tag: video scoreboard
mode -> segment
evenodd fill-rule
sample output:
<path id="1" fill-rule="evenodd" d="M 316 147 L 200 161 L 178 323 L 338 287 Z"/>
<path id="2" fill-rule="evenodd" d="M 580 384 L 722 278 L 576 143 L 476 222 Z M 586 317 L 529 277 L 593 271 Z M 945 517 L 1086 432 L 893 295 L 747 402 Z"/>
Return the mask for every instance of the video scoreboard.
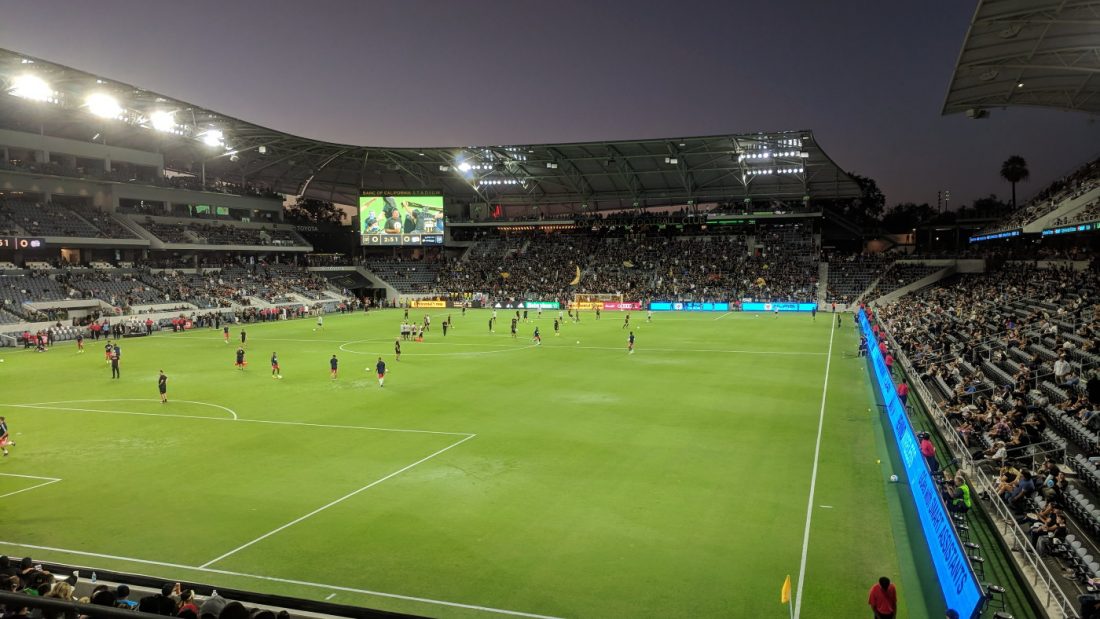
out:
<path id="1" fill-rule="evenodd" d="M 364 190 L 359 199 L 359 230 L 362 246 L 426 246 L 443 244 L 445 220 L 443 210 L 443 196 L 437 191 L 404 190 L 400 191 L 374 191 Z"/>
<path id="2" fill-rule="evenodd" d="M 43 238 L 25 237 L 4 237 L 0 236 L 0 249 L 38 249 L 46 246 Z"/>

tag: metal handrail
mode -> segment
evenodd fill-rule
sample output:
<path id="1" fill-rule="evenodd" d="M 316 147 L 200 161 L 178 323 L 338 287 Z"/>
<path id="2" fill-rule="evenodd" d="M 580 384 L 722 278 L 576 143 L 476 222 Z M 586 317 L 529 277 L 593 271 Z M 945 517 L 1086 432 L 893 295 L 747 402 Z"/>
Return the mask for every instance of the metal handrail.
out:
<path id="1" fill-rule="evenodd" d="M 998 532 L 1012 547 L 1020 550 L 1020 555 L 1032 569 L 1035 579 L 1027 579 L 1038 597 L 1045 591 L 1045 605 L 1048 610 L 1055 609 L 1062 613 L 1061 618 L 1080 619 L 1074 604 L 1064 592 L 1036 551 L 1029 538 L 1012 516 L 1005 504 L 998 499 L 989 502 L 997 513 Z M 968 449 L 922 381 L 914 379 L 909 386 L 919 398 L 959 467 L 967 469 L 969 478 L 977 483 L 981 492 L 990 497 L 995 497 L 996 493 L 992 478 L 976 465 Z M 897 359 L 908 376 L 919 376 L 884 324 L 880 323 L 880 327 L 886 335 L 893 349 L 898 352 Z M 1020 570 L 1026 575 L 1027 570 Z"/>

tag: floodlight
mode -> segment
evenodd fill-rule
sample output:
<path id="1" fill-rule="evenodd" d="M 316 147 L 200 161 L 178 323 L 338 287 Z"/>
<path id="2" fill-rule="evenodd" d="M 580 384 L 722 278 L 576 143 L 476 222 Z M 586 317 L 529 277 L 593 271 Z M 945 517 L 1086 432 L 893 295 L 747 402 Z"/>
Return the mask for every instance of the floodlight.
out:
<path id="1" fill-rule="evenodd" d="M 168 132 L 172 131 L 175 127 L 174 113 L 170 111 L 155 111 L 150 117 L 150 122 L 155 131 Z"/>
<path id="2" fill-rule="evenodd" d="M 48 83 L 35 75 L 25 74 L 15 78 L 9 91 L 13 95 L 22 98 L 34 101 L 46 101 L 52 97 L 53 92 Z"/>
<path id="3" fill-rule="evenodd" d="M 457 166 L 458 170 L 465 173 L 470 171 L 472 166 L 467 162 L 463 161 Z"/>
<path id="4" fill-rule="evenodd" d="M 214 147 L 221 145 L 223 142 L 224 135 L 220 130 L 210 129 L 202 135 L 202 139 L 203 143 L 209 146 Z"/>
<path id="5" fill-rule="evenodd" d="M 122 114 L 123 110 L 115 98 L 105 93 L 93 93 L 86 98 L 85 103 L 90 113 L 101 118 L 117 118 Z"/>

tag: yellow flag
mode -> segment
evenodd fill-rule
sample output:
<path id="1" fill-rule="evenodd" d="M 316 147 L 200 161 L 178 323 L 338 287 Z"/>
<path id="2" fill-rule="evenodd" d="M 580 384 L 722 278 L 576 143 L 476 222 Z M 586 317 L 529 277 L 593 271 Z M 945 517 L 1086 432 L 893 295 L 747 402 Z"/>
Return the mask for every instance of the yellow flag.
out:
<path id="1" fill-rule="evenodd" d="M 791 579 L 788 574 L 782 586 L 780 600 L 782 604 L 789 603 L 791 598 Z"/>

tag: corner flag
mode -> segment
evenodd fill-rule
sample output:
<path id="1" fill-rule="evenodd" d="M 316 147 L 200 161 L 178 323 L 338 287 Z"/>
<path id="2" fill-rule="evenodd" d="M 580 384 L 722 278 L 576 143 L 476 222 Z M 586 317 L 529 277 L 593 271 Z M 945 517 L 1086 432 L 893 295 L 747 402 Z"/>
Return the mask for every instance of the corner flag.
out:
<path id="1" fill-rule="evenodd" d="M 782 604 L 786 604 L 790 602 L 791 598 L 791 579 L 788 574 L 782 586 L 781 590 L 780 601 Z"/>

